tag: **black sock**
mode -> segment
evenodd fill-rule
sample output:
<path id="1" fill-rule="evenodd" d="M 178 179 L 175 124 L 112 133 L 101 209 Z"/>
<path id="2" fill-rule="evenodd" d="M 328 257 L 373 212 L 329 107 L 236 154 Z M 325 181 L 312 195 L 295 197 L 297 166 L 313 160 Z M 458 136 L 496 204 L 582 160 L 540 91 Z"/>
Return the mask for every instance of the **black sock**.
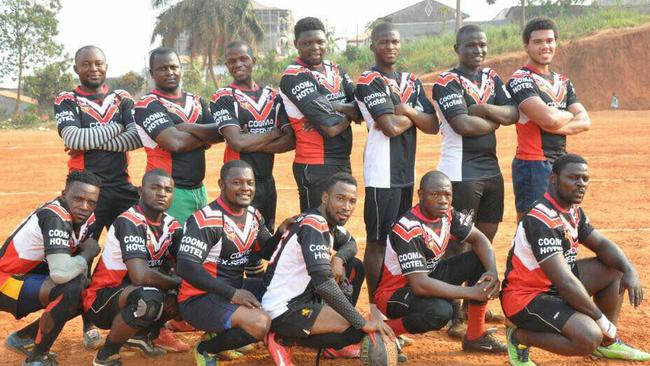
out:
<path id="1" fill-rule="evenodd" d="M 290 345 L 297 345 L 314 349 L 329 348 L 340 349 L 349 345 L 359 343 L 365 334 L 363 331 L 351 327 L 342 333 L 327 333 L 309 336 L 305 338 L 288 338 L 283 340 L 281 344 Z"/>
<path id="2" fill-rule="evenodd" d="M 29 338 L 34 339 L 36 336 L 38 331 L 39 321 L 37 320 L 22 328 L 15 333 L 21 338 L 26 339 L 24 338 Z"/>
<path id="3" fill-rule="evenodd" d="M 100 360 L 105 360 L 109 358 L 111 356 L 115 354 L 119 353 L 120 349 L 122 345 L 121 343 L 116 343 L 111 341 L 107 338 L 104 345 L 103 346 L 99 351 L 96 357 Z"/>
<path id="4" fill-rule="evenodd" d="M 457 323 L 462 322 L 462 318 L 463 318 L 461 311 L 461 301 L 459 300 L 454 300 L 451 302 L 452 306 L 452 323 Z"/>
<path id="5" fill-rule="evenodd" d="M 216 354 L 223 351 L 236 349 L 255 342 L 258 340 L 241 328 L 233 328 L 228 330 L 227 330 L 209 340 L 199 343 L 197 350 L 200 353 L 206 352 L 212 354 Z"/>

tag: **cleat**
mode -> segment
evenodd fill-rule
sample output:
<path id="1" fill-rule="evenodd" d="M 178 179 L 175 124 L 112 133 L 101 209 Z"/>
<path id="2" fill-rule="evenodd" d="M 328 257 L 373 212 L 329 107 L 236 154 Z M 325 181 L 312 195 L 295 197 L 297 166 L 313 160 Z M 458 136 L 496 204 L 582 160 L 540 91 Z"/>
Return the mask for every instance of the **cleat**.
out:
<path id="1" fill-rule="evenodd" d="M 323 350 L 323 357 L 327 359 L 346 358 L 351 359 L 356 358 L 360 358 L 360 348 L 359 344 L 353 344 L 342 348 L 338 350 L 331 348 L 327 348 Z"/>
<path id="2" fill-rule="evenodd" d="M 169 320 L 166 324 L 166 328 L 174 332 L 194 332 L 197 330 L 185 321 Z"/>
<path id="3" fill-rule="evenodd" d="M 507 353 L 508 349 L 506 344 L 505 344 L 500 341 L 490 333 L 486 332 L 480 337 L 474 340 L 468 340 L 466 336 L 463 337 L 462 343 L 462 347 L 463 351 L 470 352 L 502 353 Z"/>
<path id="4" fill-rule="evenodd" d="M 28 357 L 23 363 L 23 366 L 58 366 L 59 364 L 56 359 L 56 358 L 53 354 L 49 353 L 45 355 L 35 358 Z"/>
<path id="5" fill-rule="evenodd" d="M 408 356 L 402 351 L 404 350 L 398 349 L 398 353 L 397 358 L 398 363 L 406 363 L 408 360 Z"/>
<path id="6" fill-rule="evenodd" d="M 407 335 L 402 334 L 397 337 L 400 344 L 400 347 L 407 347 L 412 345 L 415 343 L 414 339 L 411 338 L 406 336 Z"/>
<path id="7" fill-rule="evenodd" d="M 235 360 L 244 356 L 244 354 L 236 350 L 228 350 L 220 352 L 215 356 L 220 360 L 227 361 Z"/>
<path id="8" fill-rule="evenodd" d="M 529 347 L 520 344 L 516 345 L 512 340 L 512 335 L 516 329 L 515 325 L 507 328 L 506 336 L 507 340 L 507 348 L 509 360 L 510 365 L 515 366 L 535 366 L 535 363 L 530 359 L 529 354 Z"/>
<path id="9" fill-rule="evenodd" d="M 289 348 L 282 345 L 275 339 L 275 333 L 270 332 L 264 337 L 264 342 L 267 347 L 272 359 L 276 366 L 295 366 L 292 362 L 292 358 L 291 351 Z"/>
<path id="10" fill-rule="evenodd" d="M 148 357 L 157 357 L 166 354 L 166 352 L 164 349 L 156 347 L 147 337 L 135 337 L 130 339 L 123 344 L 126 348 L 138 350 Z"/>
<path id="11" fill-rule="evenodd" d="M 102 343 L 102 336 L 97 328 L 90 328 L 89 330 L 83 333 L 83 345 L 85 349 L 90 350 L 95 350 L 101 347 Z"/>
<path id="12" fill-rule="evenodd" d="M 193 349 L 193 353 L 195 361 L 197 366 L 217 366 L 218 364 L 218 360 L 215 355 L 206 352 L 200 353 L 198 351 L 198 346 L 199 342 Z"/>
<path id="13" fill-rule="evenodd" d="M 17 332 L 13 332 L 7 337 L 5 341 L 5 345 L 11 350 L 24 355 L 29 356 L 35 344 L 33 338 L 22 338 L 18 336 Z"/>
<path id="14" fill-rule="evenodd" d="M 597 349 L 592 352 L 592 355 L 602 358 L 612 359 L 616 359 L 640 361 L 646 361 L 650 360 L 650 354 L 646 352 L 636 349 L 629 345 L 623 342 L 619 339 L 616 339 L 615 342 L 607 346 L 598 346 Z"/>
<path id="15" fill-rule="evenodd" d="M 486 322 L 497 323 L 503 323 L 505 320 L 505 316 L 497 312 L 492 312 L 489 308 L 486 312 L 485 316 L 485 320 Z"/>
<path id="16" fill-rule="evenodd" d="M 236 351 L 243 354 L 247 354 L 254 351 L 255 349 L 255 345 L 253 344 L 250 344 L 243 346 L 236 349 Z"/>
<path id="17" fill-rule="evenodd" d="M 156 347 L 161 348 L 168 352 L 176 353 L 181 352 L 187 352 L 191 347 L 176 337 L 172 331 L 164 327 L 160 329 L 159 336 L 152 342 Z"/>
<path id="18" fill-rule="evenodd" d="M 461 339 L 465 336 L 465 328 L 463 325 L 463 321 L 459 319 L 452 319 L 447 330 L 447 334 L 450 338 Z"/>
<path id="19" fill-rule="evenodd" d="M 105 360 L 99 360 L 97 357 L 97 353 L 95 356 L 93 362 L 93 366 L 122 366 L 122 363 L 119 354 L 120 353 L 112 355 Z"/>

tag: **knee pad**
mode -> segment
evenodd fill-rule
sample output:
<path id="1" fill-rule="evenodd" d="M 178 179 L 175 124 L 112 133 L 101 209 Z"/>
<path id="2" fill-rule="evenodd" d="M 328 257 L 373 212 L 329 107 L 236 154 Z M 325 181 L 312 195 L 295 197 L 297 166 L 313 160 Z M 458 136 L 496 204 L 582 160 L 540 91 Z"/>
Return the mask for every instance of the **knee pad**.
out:
<path id="1" fill-rule="evenodd" d="M 62 304 L 67 311 L 70 317 L 76 316 L 79 311 L 81 303 L 81 294 L 84 288 L 85 282 L 82 278 L 83 275 L 80 275 L 66 283 L 54 286 L 50 292 L 49 297 L 50 301 L 53 301 L 61 296 L 60 304 Z"/>
<path id="2" fill-rule="evenodd" d="M 122 317 L 126 324 L 134 328 L 147 328 L 160 318 L 163 312 L 163 303 L 165 294 L 156 288 L 150 287 L 141 287 L 132 291 L 127 298 L 127 304 L 121 311 Z"/>

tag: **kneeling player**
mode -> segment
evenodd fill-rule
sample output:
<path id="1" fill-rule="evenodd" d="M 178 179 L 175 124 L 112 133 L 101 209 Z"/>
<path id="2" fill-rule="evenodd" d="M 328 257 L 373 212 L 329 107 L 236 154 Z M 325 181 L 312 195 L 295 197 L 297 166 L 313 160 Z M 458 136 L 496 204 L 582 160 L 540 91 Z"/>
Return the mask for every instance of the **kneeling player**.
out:
<path id="1" fill-rule="evenodd" d="M 557 159 L 553 165 L 547 192 L 520 221 L 508 258 L 502 294 L 502 306 L 507 317 L 514 325 L 507 330 L 510 364 L 528 366 L 535 365 L 529 358 L 528 346 L 535 346 L 560 355 L 593 355 L 606 358 L 636 360 L 650 360 L 650 354 L 635 349 L 616 338 L 616 325 L 623 300 L 623 291 L 628 290 L 630 302 L 636 309 L 642 301 L 643 293 L 638 273 L 617 245 L 593 228 L 580 205 L 583 199 L 590 179 L 586 161 L 578 155 L 568 154 Z M 580 243 L 596 253 L 596 257 L 577 260 L 577 252 Z"/>
<path id="2" fill-rule="evenodd" d="M 88 267 L 101 248 L 92 237 L 95 229 L 95 217 L 93 212 L 96 206 L 100 190 L 100 180 L 92 173 L 85 171 L 73 171 L 67 176 L 65 189 L 60 197 L 43 205 L 28 216 L 11 235 L 0 250 L 0 310 L 11 313 L 18 319 L 44 308 L 45 310 L 39 319 L 9 336 L 5 342 L 9 348 L 25 354 L 27 358 L 23 365 L 42 366 L 59 365 L 49 350 L 67 321 L 80 314 L 81 293 L 87 284 L 86 274 Z"/>
<path id="3" fill-rule="evenodd" d="M 494 255 L 490 242 L 471 222 L 470 218 L 459 213 L 452 208 L 452 184 L 448 177 L 439 171 L 430 171 L 422 177 L 418 191 L 419 203 L 404 215 L 394 224 L 388 239 L 381 278 L 375 297 L 378 308 L 390 319 L 388 323 L 396 334 L 411 333 L 421 333 L 441 329 L 452 317 L 451 299 L 469 299 L 468 328 L 462 343 L 462 350 L 484 352 L 505 352 L 507 347 L 486 331 L 484 318 L 487 307 L 487 301 L 496 297 L 499 291 L 499 284 Z M 445 260 L 441 260 L 450 239 L 469 243 L 473 250 Z M 461 286 L 466 280 L 469 286 Z"/>
<path id="4" fill-rule="evenodd" d="M 243 278 L 244 268 L 252 252 L 256 253 L 267 260 L 276 247 L 282 234 L 292 220 L 286 220 L 279 226 L 275 235 L 271 236 L 259 211 L 250 205 L 255 195 L 255 177 L 251 166 L 242 160 L 232 160 L 222 166 L 219 183 L 221 193 L 219 198 L 195 213 L 188 219 L 178 255 L 178 273 L 183 279 L 178 299 L 181 313 L 186 321 L 195 328 L 208 332 L 194 349 L 195 358 L 198 365 L 217 365 L 216 355 L 222 352 L 239 348 L 260 340 L 266 335 L 270 326 L 270 317 L 262 310 L 258 299 L 263 291 L 263 284 L 261 278 Z"/>
<path id="5" fill-rule="evenodd" d="M 266 338 L 267 346 L 276 365 L 292 365 L 290 351 L 283 346 L 297 345 L 319 349 L 328 348 L 339 350 L 346 346 L 359 343 L 365 333 L 380 332 L 394 339 L 393 331 L 381 320 L 366 321 L 354 306 L 358 297 L 363 278 L 363 267 L 360 260 L 354 257 L 356 253 L 356 243 L 343 227 L 351 215 L 356 204 L 356 181 L 349 173 L 336 173 L 329 179 L 319 207 L 308 210 L 301 214 L 271 258 L 265 279 L 267 290 L 262 299 L 262 304 L 272 317 L 271 332 Z M 337 254 L 331 255 L 335 249 Z"/>
<path id="6" fill-rule="evenodd" d="M 121 365 L 119 350 L 123 344 L 138 349 L 151 356 L 162 355 L 164 351 L 153 346 L 152 341 L 166 320 L 174 317 L 178 313 L 174 293 L 167 292 L 178 287 L 181 281 L 179 277 L 165 274 L 158 270 L 171 268 L 173 260 L 182 236 L 182 228 L 176 220 L 165 212 L 169 207 L 173 196 L 174 182 L 169 173 L 155 168 L 144 175 L 140 192 L 141 197 L 138 203 L 120 215 L 110 227 L 102 256 L 93 275 L 91 283 L 83 295 L 83 309 L 92 323 L 103 329 L 111 329 L 106 342 L 96 354 L 93 365 L 104 365 L 117 366 Z"/>

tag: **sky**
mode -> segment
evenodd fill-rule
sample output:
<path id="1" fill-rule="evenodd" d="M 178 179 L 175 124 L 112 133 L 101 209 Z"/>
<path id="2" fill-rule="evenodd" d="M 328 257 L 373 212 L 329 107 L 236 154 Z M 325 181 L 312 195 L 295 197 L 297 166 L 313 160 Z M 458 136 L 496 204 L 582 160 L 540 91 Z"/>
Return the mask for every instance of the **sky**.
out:
<path id="1" fill-rule="evenodd" d="M 150 41 L 157 14 L 151 7 L 151 0 L 61 0 L 62 8 L 57 17 L 59 23 L 57 41 L 64 45 L 65 51 L 71 56 L 80 47 L 90 44 L 96 45 L 103 49 L 107 57 L 108 77 L 117 77 L 129 71 L 142 72 L 146 65 L 148 51 L 155 47 Z M 333 27 L 338 37 L 353 37 L 358 31 L 362 31 L 367 23 L 375 19 L 419 2 L 419 0 L 394 0 L 385 2 L 376 0 L 331 0 L 319 2 L 288 0 L 256 0 L 263 4 L 292 10 L 295 21 L 306 16 L 316 16 L 325 21 L 328 26 Z M 497 0 L 495 5 L 487 5 L 486 0 L 462 0 L 461 10 L 470 15 L 469 20 L 489 20 L 505 7 L 515 5 L 518 0 Z M 9 87 L 16 83 L 8 77 L 1 81 L 2 86 Z M 457 0 L 437 0 L 454 8 Z"/>

